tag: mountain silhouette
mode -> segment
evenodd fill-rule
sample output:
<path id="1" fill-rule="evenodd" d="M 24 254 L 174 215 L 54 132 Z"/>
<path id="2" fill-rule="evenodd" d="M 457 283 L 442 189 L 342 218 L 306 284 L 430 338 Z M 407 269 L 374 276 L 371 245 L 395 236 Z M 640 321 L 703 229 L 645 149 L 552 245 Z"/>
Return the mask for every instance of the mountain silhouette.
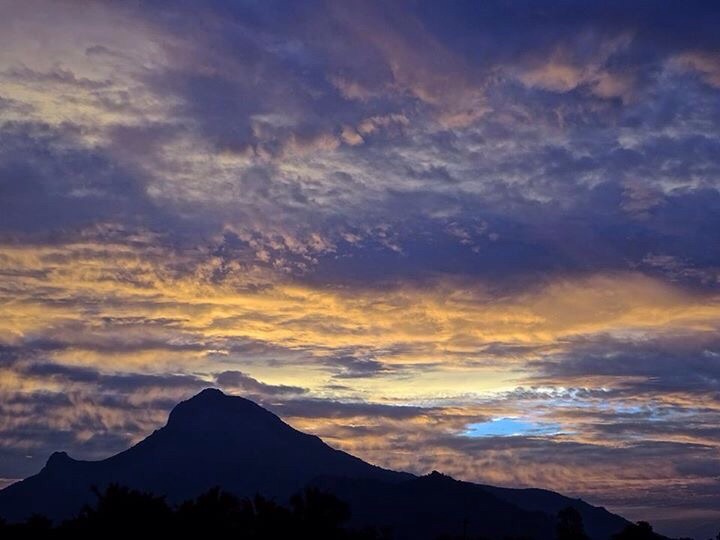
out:
<path id="1" fill-rule="evenodd" d="M 257 493 L 283 501 L 307 486 L 319 487 L 350 503 L 353 524 L 388 528 L 396 538 L 430 539 L 443 535 L 495 538 L 506 537 L 554 538 L 554 519 L 558 511 L 569 506 L 576 508 L 584 520 L 587 533 L 592 539 L 608 539 L 629 523 L 620 517 L 576 499 L 571 499 L 550 491 L 500 488 L 457 481 L 438 472 L 422 477 L 377 467 L 349 454 L 332 448 L 317 437 L 296 430 L 269 411 L 244 398 L 226 395 L 215 389 L 207 389 L 173 408 L 166 425 L 126 451 L 101 461 L 78 461 L 61 452 L 53 453 L 39 473 L 0 491 L 0 517 L 10 521 L 22 521 L 35 514 L 42 514 L 56 521 L 71 517 L 94 498 L 91 486 L 101 489 L 113 483 L 165 496 L 171 504 L 190 499 L 216 486 L 241 497 L 252 497 Z"/>

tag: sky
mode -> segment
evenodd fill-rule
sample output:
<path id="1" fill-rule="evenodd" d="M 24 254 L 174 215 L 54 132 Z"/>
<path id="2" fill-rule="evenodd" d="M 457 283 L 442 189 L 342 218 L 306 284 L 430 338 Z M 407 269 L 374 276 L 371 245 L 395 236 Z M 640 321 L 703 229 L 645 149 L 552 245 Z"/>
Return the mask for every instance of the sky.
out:
<path id="1" fill-rule="evenodd" d="M 663 533 L 707 538 L 720 528 L 720 37 L 720 10 L 715 2 L 623 1 L 221 1 L 133 2 L 0 0 L 0 475 L 2 486 L 39 471 L 54 450 L 67 450 L 74 458 L 101 459 L 125 448 L 162 426 L 172 405 L 209 386 L 257 400 L 295 426 L 376 464 L 421 474 L 437 469 L 460 479 L 494 484 L 551 488 L 651 523 Z"/>

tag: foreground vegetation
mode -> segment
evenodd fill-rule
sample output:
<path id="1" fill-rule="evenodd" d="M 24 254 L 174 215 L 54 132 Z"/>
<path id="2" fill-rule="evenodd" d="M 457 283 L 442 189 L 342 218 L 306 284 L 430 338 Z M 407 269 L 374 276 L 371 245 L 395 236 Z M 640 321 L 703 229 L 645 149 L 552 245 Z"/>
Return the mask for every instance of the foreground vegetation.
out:
<path id="1" fill-rule="evenodd" d="M 94 506 L 86 506 L 76 517 L 55 525 L 45 516 L 35 515 L 23 523 L 9 524 L 0 520 L 0 539 L 29 538 L 45 538 L 162 537 L 232 538 L 246 540 L 301 539 L 325 540 L 380 540 L 393 538 L 392 531 L 374 528 L 354 529 L 346 525 L 351 515 L 349 506 L 331 494 L 314 489 L 307 489 L 292 497 L 287 507 L 260 496 L 249 499 L 242 499 L 216 488 L 177 506 L 170 506 L 163 497 L 112 484 L 103 492 L 95 490 L 97 500 Z M 556 540 L 587 540 L 580 514 L 572 507 L 558 513 L 556 528 Z M 657 540 L 663 538 L 654 533 L 648 523 L 640 522 L 628 527 L 615 536 L 613 540 Z M 459 537 L 445 536 L 441 540 L 454 540 Z"/>

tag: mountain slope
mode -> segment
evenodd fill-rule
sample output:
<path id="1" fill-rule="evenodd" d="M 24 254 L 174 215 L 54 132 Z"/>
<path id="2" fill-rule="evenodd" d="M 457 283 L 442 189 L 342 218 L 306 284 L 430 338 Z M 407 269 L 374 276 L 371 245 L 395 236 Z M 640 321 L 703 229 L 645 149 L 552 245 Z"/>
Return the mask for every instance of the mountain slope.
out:
<path id="1" fill-rule="evenodd" d="M 402 533 L 401 538 L 422 538 L 430 531 L 450 533 L 460 537 L 505 537 L 554 538 L 555 518 L 559 511 L 571 506 L 580 512 L 587 535 L 593 539 L 608 539 L 629 524 L 627 520 L 600 507 L 593 506 L 579 499 L 573 499 L 551 491 L 539 489 L 513 489 L 462 482 L 434 471 L 432 474 L 398 483 L 386 484 L 381 480 L 361 480 L 349 478 L 322 478 L 315 481 L 315 485 L 350 503 L 353 510 L 353 520 L 356 525 L 392 526 Z"/>
<path id="2" fill-rule="evenodd" d="M 592 540 L 605 540 L 628 524 L 625 520 L 600 508 L 545 490 L 518 490 L 461 482 L 437 473 L 423 477 L 382 469 L 329 446 L 317 437 L 299 432 L 268 411 L 248 400 L 209 389 L 176 406 L 170 414 L 167 424 L 133 447 L 105 460 L 92 462 L 75 460 L 63 453 L 54 453 L 39 473 L 0 491 L 0 516 L 11 521 L 23 520 L 33 513 L 40 513 L 57 520 L 72 516 L 85 504 L 94 502 L 91 486 L 103 487 L 112 482 L 166 496 L 170 502 L 181 502 L 217 486 L 240 496 L 252 496 L 258 493 L 283 500 L 308 485 L 317 485 L 351 504 L 354 524 L 390 528 L 398 539 L 432 539 L 441 534 L 480 536 L 487 538 L 520 537 L 547 539 L 554 537 L 554 522 L 557 511 L 570 505 L 579 509 Z"/>
<path id="3" fill-rule="evenodd" d="M 518 489 L 481 485 L 483 489 L 498 498 L 509 503 L 529 511 L 537 511 L 554 516 L 561 510 L 570 506 L 576 509 L 581 514 L 586 532 L 593 538 L 608 538 L 623 529 L 629 522 L 625 519 L 608 511 L 604 508 L 593 506 L 579 499 L 573 499 L 551 491 L 536 488 Z"/>
<path id="4" fill-rule="evenodd" d="M 536 511 L 529 511 L 499 499 L 475 484 L 455 480 L 448 476 L 435 472 L 429 475 L 393 484 L 377 480 L 342 478 L 320 478 L 313 484 L 349 503 L 352 510 L 352 523 L 357 527 L 370 526 L 394 530 L 396 540 L 433 539 L 443 535 L 461 538 L 554 538 L 554 516 Z"/>

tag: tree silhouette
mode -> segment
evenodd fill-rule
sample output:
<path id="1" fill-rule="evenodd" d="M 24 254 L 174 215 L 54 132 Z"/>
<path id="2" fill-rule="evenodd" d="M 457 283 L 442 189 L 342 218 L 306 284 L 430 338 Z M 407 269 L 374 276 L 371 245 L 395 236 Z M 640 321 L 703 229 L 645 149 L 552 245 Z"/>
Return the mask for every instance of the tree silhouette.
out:
<path id="1" fill-rule="evenodd" d="M 301 493 L 294 495 L 291 499 L 290 503 L 294 518 L 303 525 L 303 533 L 319 540 L 328 539 L 337 537 L 343 523 L 350 518 L 350 510 L 348 505 L 334 496 L 314 488 L 308 488 Z"/>
<path id="2" fill-rule="evenodd" d="M 569 506 L 560 511 L 557 516 L 556 534 L 557 540 L 587 540 L 587 536 L 584 529 L 582 518 L 578 510 Z"/>
<path id="3" fill-rule="evenodd" d="M 663 537 L 653 532 L 653 527 L 647 522 L 643 521 L 639 521 L 635 524 L 629 524 L 619 533 L 613 536 L 613 540 L 656 540 Z"/>
<path id="4" fill-rule="evenodd" d="M 63 538 L 134 537 L 179 537 L 218 538 L 227 537 L 243 540 L 309 539 L 316 540 L 376 540 L 383 538 L 372 529 L 357 531 L 344 527 L 350 516 L 349 506 L 332 495 L 313 488 L 309 488 L 293 496 L 288 508 L 262 496 L 241 499 L 230 493 L 214 488 L 193 499 L 174 507 L 168 505 L 164 497 L 112 484 L 103 491 L 93 488 L 96 498 L 95 504 L 86 506 L 76 517 L 55 526 L 44 516 L 34 515 L 24 523 L 9 525 L 0 519 L 0 535 L 3 539 L 26 538 Z"/>
<path id="5" fill-rule="evenodd" d="M 92 489 L 98 499 L 95 506 L 85 506 L 76 518 L 67 522 L 63 526 L 63 530 L 88 531 L 111 531 L 115 534 L 129 535 L 134 534 L 159 533 L 169 528 L 172 518 L 172 511 L 163 498 L 149 493 L 131 489 L 115 484 L 111 484 L 102 492 L 94 487 Z"/>
<path id="6" fill-rule="evenodd" d="M 247 531 L 255 516 L 252 504 L 246 499 L 241 500 L 229 493 L 223 491 L 219 488 L 215 487 L 193 500 L 186 501 L 177 508 L 177 524 L 180 529 L 190 534 L 207 534 L 211 536 L 220 532 L 237 533 Z"/>
<path id="7" fill-rule="evenodd" d="M 0 519 L 0 538 L 10 540 L 18 538 L 60 539 L 133 538 L 159 537 L 231 538 L 240 540 L 377 540 L 393 538 L 392 531 L 369 528 L 357 530 L 347 526 L 351 515 L 349 505 L 333 495 L 315 488 L 308 488 L 292 497 L 287 507 L 264 497 L 240 498 L 219 488 L 213 488 L 197 497 L 177 505 L 169 505 L 162 496 L 113 484 L 103 490 L 93 489 L 96 496 L 95 504 L 87 506 L 75 517 L 60 524 L 54 524 L 44 516 L 34 515 L 24 523 L 9 524 Z M 588 540 L 580 513 L 574 508 L 568 507 L 558 513 L 556 528 L 557 540 Z M 640 522 L 628 526 L 616 536 L 612 540 L 662 540 L 647 522 Z M 480 538 L 463 532 L 462 536 L 446 535 L 439 537 L 446 540 L 468 540 Z M 538 536 L 545 537 L 547 533 L 538 531 Z"/>

